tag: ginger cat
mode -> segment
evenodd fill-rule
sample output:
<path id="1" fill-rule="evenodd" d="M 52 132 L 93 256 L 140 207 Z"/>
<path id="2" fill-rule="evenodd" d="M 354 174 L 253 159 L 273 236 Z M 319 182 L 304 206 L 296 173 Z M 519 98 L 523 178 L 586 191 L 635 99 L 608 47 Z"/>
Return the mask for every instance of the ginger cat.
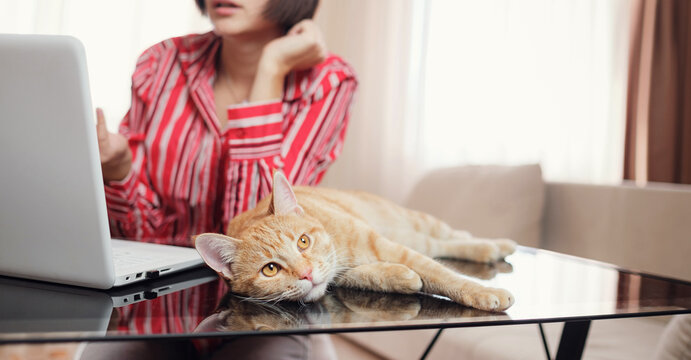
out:
<path id="1" fill-rule="evenodd" d="M 274 173 L 272 196 L 259 201 L 256 207 L 234 218 L 228 226 L 227 236 L 210 233 L 195 236 L 195 246 L 206 263 L 228 281 L 231 291 L 257 300 L 274 301 L 290 300 L 312 302 L 322 297 L 330 284 L 376 291 L 408 294 L 422 292 L 441 295 L 463 305 L 489 311 L 503 311 L 514 303 L 513 295 L 503 289 L 486 287 L 464 278 L 436 261 L 432 257 L 448 257 L 481 262 L 494 262 L 512 253 L 517 245 L 511 240 L 474 239 L 466 232 L 454 230 L 440 220 L 426 214 L 410 210 L 368 193 L 308 187 L 292 187 L 281 171 Z"/>

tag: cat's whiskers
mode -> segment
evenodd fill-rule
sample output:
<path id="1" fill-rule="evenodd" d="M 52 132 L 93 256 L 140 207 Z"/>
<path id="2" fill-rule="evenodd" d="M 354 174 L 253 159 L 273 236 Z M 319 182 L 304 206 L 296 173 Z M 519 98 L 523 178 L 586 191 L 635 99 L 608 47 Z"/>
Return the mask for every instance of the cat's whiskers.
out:
<path id="1" fill-rule="evenodd" d="M 295 287 L 294 288 L 290 288 L 289 290 L 282 293 L 277 299 L 278 301 L 289 300 L 296 300 L 296 297 L 304 292 L 305 291 L 299 288 Z M 298 297 L 297 300 L 301 300 L 301 297 Z"/>
<path id="2" fill-rule="evenodd" d="M 324 266 L 330 266 L 328 273 L 333 277 L 327 281 L 331 282 L 330 283 L 339 278 L 344 270 L 348 269 L 348 267 L 345 263 L 345 256 L 342 256 L 335 248 L 327 254 L 323 263 Z"/>
<path id="3" fill-rule="evenodd" d="M 242 301 L 261 302 L 265 302 L 276 303 L 290 298 L 298 293 L 300 289 L 291 288 L 284 292 L 276 294 L 270 294 L 262 296 L 253 296 L 242 298 Z"/>
<path id="4" fill-rule="evenodd" d="M 271 300 L 271 301 L 276 302 L 278 302 L 286 300 L 292 300 L 292 298 L 300 292 L 300 290 L 296 288 L 292 288 L 287 291 L 280 293 L 278 296 Z"/>

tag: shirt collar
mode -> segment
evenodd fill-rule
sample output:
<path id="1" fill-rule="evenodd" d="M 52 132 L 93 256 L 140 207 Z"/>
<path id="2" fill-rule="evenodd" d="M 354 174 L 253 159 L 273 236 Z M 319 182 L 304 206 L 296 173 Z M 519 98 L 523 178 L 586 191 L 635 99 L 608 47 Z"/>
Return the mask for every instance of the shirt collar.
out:
<path id="1" fill-rule="evenodd" d="M 193 90 L 204 84 L 212 87 L 212 82 L 216 75 L 216 60 L 221 44 L 221 37 L 212 31 L 196 36 L 183 38 L 180 48 L 180 53 L 179 57 L 182 69 L 189 85 Z M 283 101 L 293 101 L 301 98 L 308 89 L 310 69 L 306 70 L 289 72 L 285 80 Z"/>
<path id="2" fill-rule="evenodd" d="M 193 90 L 200 86 L 205 81 L 209 81 L 215 74 L 215 62 L 217 54 L 221 44 L 221 37 L 211 31 L 198 36 L 184 37 L 179 47 L 179 58 L 182 70 L 186 78 L 188 83 Z"/>

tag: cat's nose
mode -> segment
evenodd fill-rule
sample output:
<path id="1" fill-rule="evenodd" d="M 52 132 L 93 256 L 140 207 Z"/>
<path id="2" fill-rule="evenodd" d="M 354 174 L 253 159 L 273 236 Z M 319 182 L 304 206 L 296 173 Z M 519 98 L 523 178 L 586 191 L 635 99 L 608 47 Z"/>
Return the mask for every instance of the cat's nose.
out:
<path id="1" fill-rule="evenodd" d="M 300 276 L 300 280 L 309 280 L 311 283 L 313 279 L 312 276 L 312 269 L 313 268 L 309 267 L 305 269 Z"/>

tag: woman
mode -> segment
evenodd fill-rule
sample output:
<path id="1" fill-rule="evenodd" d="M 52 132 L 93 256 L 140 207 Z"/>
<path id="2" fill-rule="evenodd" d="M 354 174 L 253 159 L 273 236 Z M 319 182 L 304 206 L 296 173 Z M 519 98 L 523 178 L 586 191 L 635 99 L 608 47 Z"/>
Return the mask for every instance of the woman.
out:
<path id="1" fill-rule="evenodd" d="M 353 70 L 339 57 L 327 53 L 319 30 L 311 19 L 318 0 L 195 0 L 198 6 L 210 19 L 214 27 L 213 32 L 170 39 L 151 47 L 139 58 L 132 80 L 132 106 L 120 126 L 120 134 L 107 133 L 102 112 L 97 110 L 99 141 L 111 230 L 114 236 L 175 245 L 192 246 L 190 236 L 204 232 L 224 232 L 230 219 L 255 205 L 257 201 L 270 192 L 272 169 L 281 169 L 294 184 L 316 185 L 341 150 L 356 82 Z"/>
<path id="2" fill-rule="evenodd" d="M 340 57 L 327 53 L 319 30 L 311 19 L 319 0 L 195 0 L 200 10 L 210 18 L 214 28 L 212 32 L 169 39 L 146 50 L 139 59 L 132 80 L 132 105 L 121 124 L 119 134 L 108 133 L 101 109 L 97 110 L 99 146 L 112 236 L 191 247 L 191 235 L 207 232 L 224 232 L 230 219 L 253 206 L 264 196 L 270 193 L 273 169 L 281 169 L 294 184 L 316 185 L 341 151 L 352 98 L 357 84 L 353 70 Z M 156 300 L 139 303 L 120 309 L 115 327 L 133 331 L 160 328 L 170 311 L 187 311 L 191 314 L 204 314 L 213 309 L 190 309 L 211 291 L 223 292 L 226 288 L 215 283 L 175 294 L 179 299 L 163 303 Z M 228 354 L 248 354 L 261 358 L 303 358 L 314 342 L 304 337 L 281 336 L 233 342 L 217 348 L 196 347 L 202 353 L 214 353 L 221 358 Z M 146 358 L 171 353 L 186 357 L 187 344 L 129 343 L 114 346 L 91 343 L 83 358 L 117 358 L 125 354 Z M 176 324 L 169 332 L 191 331 L 201 321 L 201 317 L 186 324 Z"/>

